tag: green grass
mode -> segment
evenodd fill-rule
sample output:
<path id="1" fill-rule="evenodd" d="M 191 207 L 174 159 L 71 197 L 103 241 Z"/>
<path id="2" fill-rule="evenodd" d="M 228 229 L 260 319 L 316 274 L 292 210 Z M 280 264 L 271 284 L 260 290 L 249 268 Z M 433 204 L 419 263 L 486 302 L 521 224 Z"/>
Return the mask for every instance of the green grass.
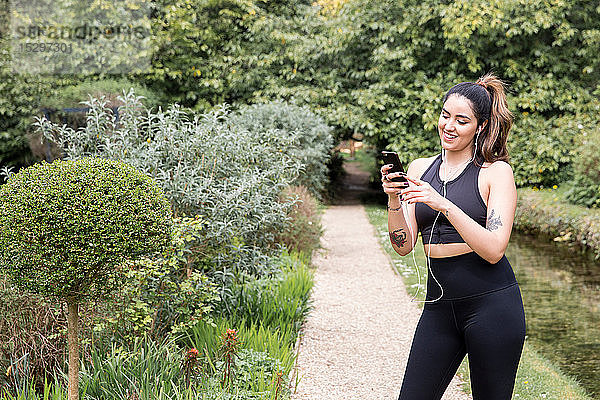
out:
<path id="1" fill-rule="evenodd" d="M 517 374 L 513 399 L 526 400 L 540 399 L 553 400 L 592 400 L 578 384 L 574 379 L 566 375 L 557 367 L 537 352 L 530 344 L 526 342 Z M 394 251 L 389 241 L 387 226 L 387 213 L 384 206 L 366 205 L 365 208 L 369 219 L 377 232 L 381 245 L 389 255 L 395 269 L 403 279 L 409 295 L 414 296 L 417 288 L 418 278 L 417 269 L 421 276 L 421 288 L 417 299 L 424 300 L 426 277 L 426 259 L 420 237 L 412 254 L 405 256 L 401 256 Z M 458 375 L 464 380 L 463 390 L 470 394 L 470 384 L 467 358 L 465 358 L 458 371 Z M 413 260 L 413 253 L 416 261 L 416 268 Z"/>
<path id="2" fill-rule="evenodd" d="M 389 237 L 387 223 L 387 212 L 384 206 L 372 205 L 366 205 L 367 214 L 370 221 L 375 228 L 379 239 L 382 246 L 390 256 L 395 270 L 403 279 L 409 294 L 417 300 L 425 300 L 425 287 L 427 272 L 427 267 L 425 254 L 420 235 L 416 244 L 414 254 L 415 258 L 413 262 L 412 255 L 402 257 L 394 251 L 390 242 Z M 424 303 L 417 303 L 421 308 Z M 416 260 L 416 267 L 414 262 Z"/>
<path id="3" fill-rule="evenodd" d="M 530 345 L 526 343 L 519 368 L 516 381 L 515 390 L 515 395 L 519 394 L 518 399 L 541 399 L 539 398 L 562 400 L 568 400 L 592 399 L 577 383 L 574 379 L 561 372 L 559 368 L 541 355 Z"/>
<path id="4" fill-rule="evenodd" d="M 566 191 L 569 189 L 565 186 L 560 186 L 556 185 L 556 188 L 545 188 L 541 189 L 537 188 L 518 188 L 518 194 L 524 196 L 533 196 L 542 204 L 547 206 L 558 205 L 562 208 L 565 213 L 572 217 L 582 217 L 588 215 L 593 215 L 600 216 L 600 209 L 594 209 L 569 203 L 566 199 Z"/>

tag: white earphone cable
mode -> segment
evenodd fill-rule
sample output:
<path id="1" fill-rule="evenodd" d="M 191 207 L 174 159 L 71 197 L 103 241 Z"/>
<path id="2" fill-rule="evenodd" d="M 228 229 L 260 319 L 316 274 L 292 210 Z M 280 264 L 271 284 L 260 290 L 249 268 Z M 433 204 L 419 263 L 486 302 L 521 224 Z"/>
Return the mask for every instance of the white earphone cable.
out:
<path id="1" fill-rule="evenodd" d="M 414 247 L 412 251 L 413 260 L 418 279 L 417 290 L 411 299 L 412 302 L 431 303 L 438 301 L 443 297 L 444 291 L 442 286 L 435 276 L 431 268 L 430 254 L 431 246 L 431 241 L 435 225 L 439 216 L 442 211 L 438 211 L 431 228 L 428 246 L 427 258 L 426 259 L 427 269 L 436 283 L 440 287 L 441 293 L 435 300 L 416 300 L 421 286 L 421 277 L 419 269 L 417 265 L 414 253 Z M 448 172 L 445 163 L 444 165 L 443 196 L 445 199 L 447 191 L 446 185 L 448 181 Z M 477 149 L 477 142 L 481 129 L 479 129 L 475 141 L 475 150 L 470 160 L 465 163 L 467 164 L 474 161 Z M 407 223 L 411 239 L 410 243 L 414 243 L 414 235 L 410 223 Z M 408 206 L 404 207 L 406 205 L 405 201 L 401 201 L 401 206 L 403 207 L 404 215 L 408 217 Z M 445 150 L 442 146 L 442 162 L 445 162 Z"/>

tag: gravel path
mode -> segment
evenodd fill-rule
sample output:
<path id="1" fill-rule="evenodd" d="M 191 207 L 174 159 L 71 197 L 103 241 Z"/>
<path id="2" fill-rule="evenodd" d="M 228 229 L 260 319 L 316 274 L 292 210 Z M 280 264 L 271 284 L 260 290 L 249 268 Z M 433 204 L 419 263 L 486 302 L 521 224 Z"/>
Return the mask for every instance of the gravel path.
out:
<path id="1" fill-rule="evenodd" d="M 378 242 L 374 228 L 369 222 L 363 206 L 356 199 L 367 178 L 365 174 L 357 170 L 356 163 L 351 163 L 345 168 L 349 173 L 346 185 L 348 195 L 343 204 L 330 206 L 324 213 L 322 220 L 325 230 L 321 243 L 325 250 L 314 254 L 313 263 L 316 267 L 314 287 L 312 297 L 314 307 L 303 327 L 300 339 L 296 373 L 301 378 L 296 393 L 292 395 L 292 400 L 307 399 L 319 400 L 364 399 L 397 399 L 414 331 L 420 312 L 416 304 L 411 302 L 401 278 L 393 271 L 389 258 Z M 470 398 L 459 389 L 456 377 L 442 398 L 446 400 L 465 400 Z"/>

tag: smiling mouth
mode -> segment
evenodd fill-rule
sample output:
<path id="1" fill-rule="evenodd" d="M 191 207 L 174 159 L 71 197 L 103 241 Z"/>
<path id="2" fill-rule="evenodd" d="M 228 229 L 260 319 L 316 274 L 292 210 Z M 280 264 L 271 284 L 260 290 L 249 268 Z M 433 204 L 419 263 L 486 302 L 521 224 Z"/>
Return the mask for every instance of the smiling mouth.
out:
<path id="1" fill-rule="evenodd" d="M 447 132 L 443 131 L 443 135 L 446 140 L 451 140 L 456 139 L 454 138 L 458 137 L 458 135 L 454 135 L 450 134 Z"/>

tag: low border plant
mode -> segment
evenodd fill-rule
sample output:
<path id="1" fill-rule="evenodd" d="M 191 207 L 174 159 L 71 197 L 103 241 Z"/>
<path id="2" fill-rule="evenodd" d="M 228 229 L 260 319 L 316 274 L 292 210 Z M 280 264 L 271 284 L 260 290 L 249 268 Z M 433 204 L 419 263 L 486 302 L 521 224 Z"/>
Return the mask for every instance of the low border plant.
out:
<path id="1" fill-rule="evenodd" d="M 600 259 L 600 210 L 570 204 L 563 200 L 565 191 L 555 185 L 553 188 L 542 189 L 534 188 L 518 188 L 518 198 L 515 219 L 515 227 L 523 232 L 541 234 L 552 240 L 578 247 L 583 251 L 587 250 L 596 260 Z"/>

